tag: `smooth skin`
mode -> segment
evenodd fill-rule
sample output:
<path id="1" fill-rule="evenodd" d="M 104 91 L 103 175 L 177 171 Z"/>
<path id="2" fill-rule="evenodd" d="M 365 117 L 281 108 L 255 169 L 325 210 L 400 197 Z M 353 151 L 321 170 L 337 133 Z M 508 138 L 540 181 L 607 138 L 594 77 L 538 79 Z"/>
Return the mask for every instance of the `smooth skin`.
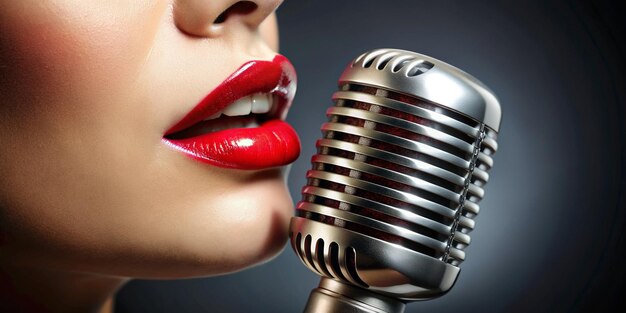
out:
<path id="1" fill-rule="evenodd" d="M 279 45 L 274 11 L 282 1 L 185 0 L 0 0 L 0 216 L 0 311 L 45 312 L 111 312 L 112 294 L 131 278 L 178 278 L 204 276 L 232 272 L 266 261 L 281 251 L 285 244 L 288 221 L 292 213 L 292 201 L 285 184 L 285 168 L 254 171 L 230 170 L 199 163 L 165 146 L 161 140 L 163 133 L 194 107 L 196 103 L 247 60 L 272 60 Z"/>

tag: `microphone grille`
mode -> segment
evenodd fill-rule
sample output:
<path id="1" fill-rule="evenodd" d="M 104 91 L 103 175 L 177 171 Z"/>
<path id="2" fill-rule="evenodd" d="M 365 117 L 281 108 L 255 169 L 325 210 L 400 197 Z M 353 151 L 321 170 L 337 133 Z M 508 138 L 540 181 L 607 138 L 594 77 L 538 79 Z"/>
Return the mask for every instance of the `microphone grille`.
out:
<path id="1" fill-rule="evenodd" d="M 386 68 L 393 73 L 403 72 L 408 77 L 413 77 L 421 74 L 429 70 L 434 66 L 431 62 L 417 58 L 413 53 L 404 53 L 398 50 L 381 49 L 366 53 L 365 53 L 358 57 L 352 62 L 351 67 L 355 66 L 365 68 L 370 68 L 372 67 L 378 70 L 385 70 Z M 387 68 L 387 67 L 391 60 L 392 65 Z"/>
<path id="2" fill-rule="evenodd" d="M 497 149 L 497 132 L 500 121 L 499 104 L 491 92 L 473 77 L 445 63 L 423 55 L 403 50 L 379 49 L 361 55 L 350 64 L 339 80 L 339 91 L 333 95 L 334 105 L 327 110 L 328 122 L 321 126 L 323 137 L 316 142 L 318 153 L 312 157 L 312 169 L 307 172 L 307 184 L 302 190 L 303 199 L 298 203 L 291 229 L 291 241 L 293 248 L 307 266 L 323 276 L 366 288 L 373 288 L 397 295 L 397 290 L 385 285 L 371 270 L 385 268 L 399 272 L 420 288 L 399 293 L 404 298 L 421 298 L 447 291 L 456 279 L 459 264 L 465 259 L 464 249 L 470 242 L 469 232 L 474 228 L 474 218 L 479 212 L 478 202 L 485 196 L 483 188 L 489 179 L 488 171 L 493 164 L 492 156 Z M 412 274 L 410 266 L 426 266 L 431 270 L 442 272 L 441 277 L 427 277 L 423 274 Z"/>

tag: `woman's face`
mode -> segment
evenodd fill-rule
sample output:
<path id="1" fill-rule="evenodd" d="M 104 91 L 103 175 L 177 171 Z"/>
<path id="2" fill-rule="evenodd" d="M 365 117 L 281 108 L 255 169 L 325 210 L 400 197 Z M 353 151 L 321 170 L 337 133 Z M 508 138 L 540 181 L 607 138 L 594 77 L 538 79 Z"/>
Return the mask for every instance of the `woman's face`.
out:
<path id="1" fill-rule="evenodd" d="M 274 107 L 260 119 L 283 116 L 295 89 L 295 77 L 288 62 L 277 56 L 277 32 L 274 11 L 281 1 L 189 0 L 0 0 L 0 241 L 1 261 L 81 271 L 137 277 L 180 277 L 235 271 L 270 258 L 282 249 L 293 204 L 284 182 L 284 167 L 298 155 L 297 137 L 288 129 L 248 130 L 227 130 L 216 135 L 214 121 L 202 127 L 189 128 L 239 98 L 255 94 L 264 98 L 271 89 Z M 238 118 L 250 123 L 250 117 L 230 117 L 219 128 L 237 127 Z M 278 151 L 266 147 L 276 142 L 286 141 Z M 187 132 L 175 128 L 182 124 Z"/>

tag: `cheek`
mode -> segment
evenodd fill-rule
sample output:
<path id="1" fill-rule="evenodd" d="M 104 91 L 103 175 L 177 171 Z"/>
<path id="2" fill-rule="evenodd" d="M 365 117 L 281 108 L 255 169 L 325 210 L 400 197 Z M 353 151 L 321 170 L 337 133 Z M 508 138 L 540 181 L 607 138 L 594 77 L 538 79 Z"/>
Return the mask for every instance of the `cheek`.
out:
<path id="1" fill-rule="evenodd" d="M 142 88 L 137 79 L 153 44 L 153 40 L 166 7 L 157 1 L 128 1 L 135 4 L 122 5 L 125 1 L 102 4 L 97 1 L 68 1 L 49 1 L 35 6 L 34 1 L 24 0 L 23 8 L 9 8 L 10 12 L 0 13 L 0 66 L 3 72 L 0 79 L 0 143 L 3 149 L 12 153 L 13 157 L 7 160 L 0 155 L 0 161 L 14 162 L 18 159 L 40 155 L 59 163 L 76 162 L 81 156 L 74 143 L 88 144 L 91 139 L 106 134 L 128 132 L 128 125 L 142 127 L 142 119 L 137 123 L 127 123 L 131 116 L 144 116 L 141 111 L 147 109 L 137 99 L 142 98 Z M 60 147 L 73 147 L 66 151 L 70 156 L 58 155 Z M 80 152 L 87 152 L 89 147 L 85 146 Z"/>
<path id="2" fill-rule="evenodd" d="M 97 151 L 91 142 L 121 125 L 127 125 L 128 116 L 137 116 L 142 107 L 128 103 L 139 96 L 141 90 L 135 82 L 144 60 L 150 50 L 152 37 L 165 10 L 163 6 L 136 5 L 144 1 L 129 1 L 135 5 L 123 5 L 124 1 L 102 4 L 98 1 L 37 1 L 26 0 L 13 2 L 5 7 L 0 15 L 0 66 L 2 70 L 0 81 L 0 146 L 2 150 L 0 157 L 0 172 L 7 181 L 12 178 L 23 185 L 28 185 L 43 177 L 49 178 L 54 168 L 79 168 L 86 158 Z M 64 177 L 58 177 L 53 182 L 62 181 Z M 128 131 L 122 128 L 120 132 Z"/>
<path id="3" fill-rule="evenodd" d="M 0 83 L 0 90 L 2 97 L 2 110 L 6 112 L 1 117 L 16 119 L 21 117 L 27 113 L 32 113 L 36 107 L 38 102 L 46 98 L 55 98 L 63 94 L 63 90 L 69 89 L 71 85 L 67 82 L 71 76 L 71 66 L 68 65 L 76 48 L 76 40 L 56 27 L 47 27 L 47 25 L 38 30 L 38 26 L 34 21 L 17 24 L 12 21 L 5 21 L 2 26 L 3 32 L 0 44 L 0 61 L 3 68 L 3 74 Z M 51 102 L 50 106 L 55 106 L 55 102 Z M 69 71 L 70 77 L 66 77 Z"/>
<path id="4" fill-rule="evenodd" d="M 2 110 L 10 110 L 12 118 L 17 118 L 26 114 L 77 113 L 81 104 L 92 106 L 100 102 L 92 100 L 97 97 L 110 97 L 106 90 L 124 90 L 118 87 L 128 85 L 137 74 L 141 61 L 149 53 L 151 33 L 155 31 L 160 16 L 154 7 L 140 6 L 133 8 L 117 8 L 113 5 L 97 5 L 92 1 L 79 2 L 75 1 L 74 5 L 59 6 L 55 1 L 40 5 L 36 5 L 27 0 L 22 8 L 8 8 L 13 11 L 0 14 L 2 18 L 0 25 L 0 65 L 4 69 L 0 84 L 2 99 Z"/>
<path id="5" fill-rule="evenodd" d="M 144 108 L 131 101 L 142 92 L 135 81 L 152 46 L 152 39 L 166 10 L 158 1 L 39 1 L 23 0 L 1 5 L 0 22 L 0 207 L 0 232 L 30 233 L 38 229 L 44 232 L 66 232 L 69 226 L 86 224 L 89 216 L 95 216 L 97 212 L 88 212 L 77 203 L 99 202 L 99 189 L 90 188 L 104 183 L 97 178 L 120 168 L 116 162 L 95 162 L 94 158 L 113 159 L 118 155 L 106 155 L 103 151 L 119 138 L 108 134 L 116 133 L 127 134 L 128 119 Z M 50 225 L 58 225 L 54 230 Z M 77 243 L 82 238 L 76 236 Z"/>

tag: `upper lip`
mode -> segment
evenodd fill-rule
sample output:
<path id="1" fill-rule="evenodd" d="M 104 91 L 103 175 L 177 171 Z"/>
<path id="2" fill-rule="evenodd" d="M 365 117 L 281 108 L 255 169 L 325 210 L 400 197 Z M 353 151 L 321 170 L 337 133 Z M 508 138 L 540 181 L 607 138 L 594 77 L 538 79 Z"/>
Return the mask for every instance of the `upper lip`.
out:
<path id="1" fill-rule="evenodd" d="M 187 128 L 222 110 L 238 99 L 258 93 L 271 93 L 274 97 L 274 104 L 269 113 L 270 117 L 284 119 L 295 94 L 296 84 L 296 74 L 292 64 L 284 56 L 277 54 L 272 61 L 251 60 L 245 63 L 238 69 L 231 74 L 219 85 L 210 92 L 180 120 L 166 131 L 165 136 Z"/>

